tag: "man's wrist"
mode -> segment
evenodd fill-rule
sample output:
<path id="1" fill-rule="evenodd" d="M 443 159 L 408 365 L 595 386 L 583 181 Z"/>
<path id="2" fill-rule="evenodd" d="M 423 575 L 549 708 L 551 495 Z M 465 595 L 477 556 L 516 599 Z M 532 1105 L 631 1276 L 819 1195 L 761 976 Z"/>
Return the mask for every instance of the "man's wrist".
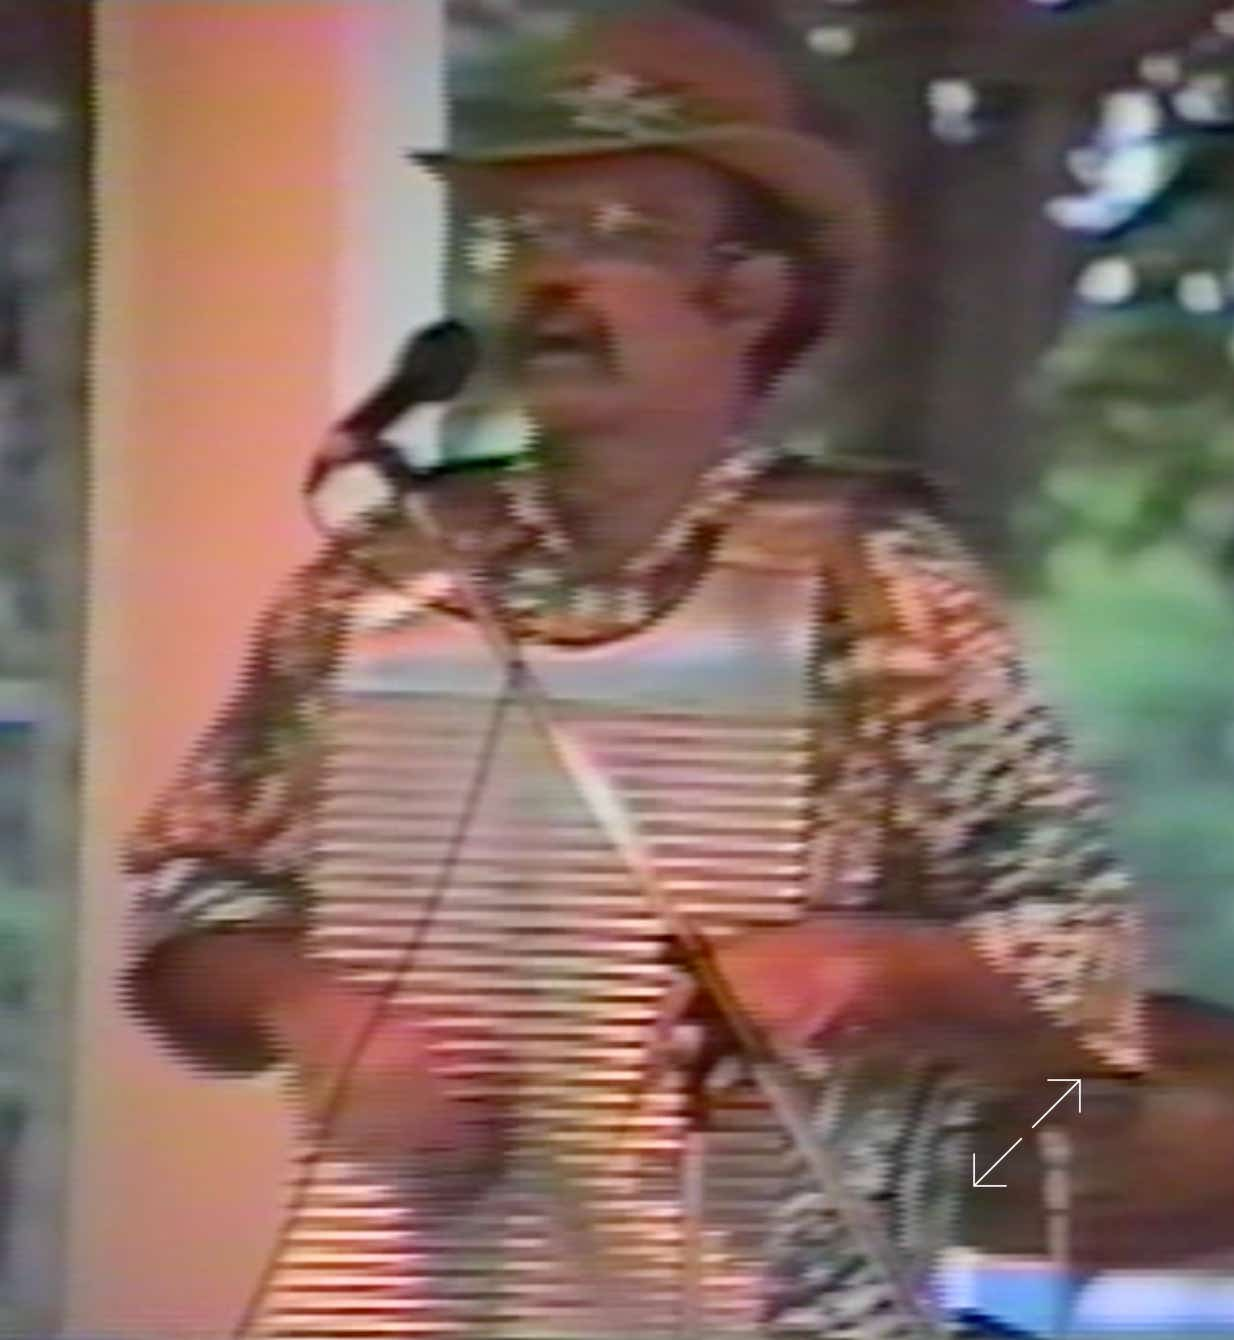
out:
<path id="1" fill-rule="evenodd" d="M 1073 1032 L 1054 1022 L 1032 1005 L 1011 977 L 989 966 L 959 927 L 921 924 L 899 927 L 887 957 L 888 1010 L 903 1041 L 930 1049 L 994 1081 L 1015 1083 L 1053 1070 L 1099 1072 L 1104 1069 Z"/>
<path id="2" fill-rule="evenodd" d="M 880 956 L 880 971 L 883 983 L 881 1012 L 888 1028 L 901 1036 L 923 1034 L 928 1037 L 940 1030 L 949 1030 L 961 1022 L 964 1013 L 962 991 L 957 991 L 954 932 L 924 923 L 899 920 L 886 928 Z"/>
<path id="3" fill-rule="evenodd" d="M 1010 1040 L 1023 1037 L 1025 1026 L 1046 1027 L 1021 1001 L 1013 985 L 997 976 L 977 955 L 958 928 L 897 917 L 875 928 L 871 943 L 879 985 L 870 1026 L 875 1034 L 902 1047 L 931 1052 L 978 1070 L 986 1070 Z"/>
<path id="4" fill-rule="evenodd" d="M 847 953 L 863 960 L 869 979 L 859 1011 L 850 1023 L 862 1033 L 907 1042 L 928 1036 L 938 1028 L 952 1023 L 959 1007 L 950 977 L 944 938 L 949 931 L 922 921 L 896 916 L 852 916 L 837 914 L 807 923 L 819 943 L 819 959 L 824 974 L 833 971 L 830 955 L 838 940 L 847 944 Z"/>
<path id="5" fill-rule="evenodd" d="M 346 1009 L 355 995 L 330 968 L 301 953 L 271 964 L 271 973 L 263 985 L 260 1009 L 264 1026 L 280 1050 L 300 1046 L 319 1030 L 319 1016 L 334 1017 Z"/>
<path id="6" fill-rule="evenodd" d="M 188 940 L 176 950 L 176 970 L 211 983 L 211 998 L 229 1002 L 234 1013 L 269 1031 L 281 1012 L 295 1008 L 298 1002 L 327 988 L 330 973 L 306 954 L 302 935 L 288 927 L 270 925 L 210 930 Z"/>

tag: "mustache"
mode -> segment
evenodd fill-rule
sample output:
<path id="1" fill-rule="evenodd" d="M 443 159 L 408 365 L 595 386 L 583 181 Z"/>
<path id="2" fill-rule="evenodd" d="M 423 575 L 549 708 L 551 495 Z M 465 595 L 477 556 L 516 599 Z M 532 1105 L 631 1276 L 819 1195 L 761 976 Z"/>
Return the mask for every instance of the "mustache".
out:
<path id="1" fill-rule="evenodd" d="M 540 290 L 529 296 L 508 319 L 501 343 L 506 367 L 516 370 L 539 354 L 571 353 L 587 355 L 611 370 L 616 365 L 616 333 L 613 325 L 597 307 L 577 292 L 563 288 Z"/>

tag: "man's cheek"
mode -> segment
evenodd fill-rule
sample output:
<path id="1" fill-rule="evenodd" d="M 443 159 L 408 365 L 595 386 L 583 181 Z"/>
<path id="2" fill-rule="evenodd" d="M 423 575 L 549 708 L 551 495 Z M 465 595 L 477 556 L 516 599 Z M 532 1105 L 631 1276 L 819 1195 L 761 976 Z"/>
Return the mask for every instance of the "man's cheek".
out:
<path id="1" fill-rule="evenodd" d="M 620 344 L 637 352 L 641 350 L 657 360 L 687 360 L 701 355 L 705 350 L 709 327 L 704 314 L 683 296 L 667 291 L 614 313 L 613 328 Z"/>
<path id="2" fill-rule="evenodd" d="M 688 288 L 673 277 L 641 268 L 612 272 L 595 284 L 588 296 L 594 309 L 603 313 L 616 328 L 647 333 L 684 326 L 689 320 L 692 305 Z"/>

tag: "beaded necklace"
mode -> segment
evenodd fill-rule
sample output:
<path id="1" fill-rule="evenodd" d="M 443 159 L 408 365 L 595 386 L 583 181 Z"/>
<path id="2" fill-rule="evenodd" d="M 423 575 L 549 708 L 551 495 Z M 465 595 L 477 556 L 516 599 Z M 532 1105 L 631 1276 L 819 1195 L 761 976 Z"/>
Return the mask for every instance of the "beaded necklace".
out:
<path id="1" fill-rule="evenodd" d="M 651 543 L 603 579 L 579 579 L 570 569 L 578 551 L 554 510 L 540 469 L 533 465 L 510 471 L 497 484 L 510 515 L 524 536 L 526 546 L 485 575 L 490 589 L 520 636 L 572 644 L 609 641 L 646 625 L 687 589 L 703 565 L 698 560 L 754 482 L 775 460 L 776 452 L 762 446 L 740 445 L 701 476 L 691 499 Z"/>

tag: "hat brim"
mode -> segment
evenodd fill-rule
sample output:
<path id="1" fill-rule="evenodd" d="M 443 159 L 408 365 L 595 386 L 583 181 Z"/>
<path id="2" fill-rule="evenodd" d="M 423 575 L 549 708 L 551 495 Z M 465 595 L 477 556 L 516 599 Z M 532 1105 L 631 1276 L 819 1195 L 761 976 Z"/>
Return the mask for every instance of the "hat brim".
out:
<path id="1" fill-rule="evenodd" d="M 498 188 L 505 169 L 522 168 L 558 161 L 608 157 L 646 152 L 675 152 L 698 158 L 753 182 L 818 224 L 816 246 L 829 260 L 866 277 L 876 266 L 883 229 L 874 196 L 846 154 L 818 137 L 791 130 L 749 125 L 726 125 L 657 136 L 564 139 L 473 151 L 414 151 L 407 156 L 437 176 L 458 185 L 462 190 L 483 196 Z"/>

